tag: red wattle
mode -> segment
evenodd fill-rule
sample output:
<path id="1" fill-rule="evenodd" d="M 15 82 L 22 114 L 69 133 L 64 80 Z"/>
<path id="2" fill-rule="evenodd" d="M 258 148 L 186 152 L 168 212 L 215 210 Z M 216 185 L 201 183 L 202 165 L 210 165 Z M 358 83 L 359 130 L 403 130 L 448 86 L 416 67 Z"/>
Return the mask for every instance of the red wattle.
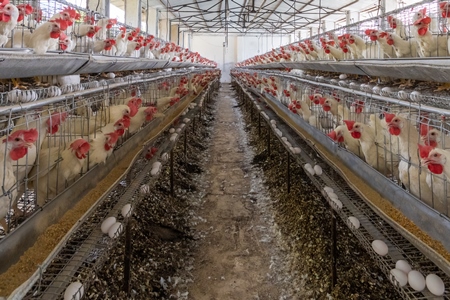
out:
<path id="1" fill-rule="evenodd" d="M 443 166 L 440 164 L 430 164 L 429 163 L 428 168 L 433 174 L 442 174 L 443 172 Z"/>
<path id="2" fill-rule="evenodd" d="M 10 151 L 10 158 L 15 161 L 23 157 L 27 154 L 28 148 L 26 147 L 20 147 L 22 148 L 17 148 Z"/>
<path id="3" fill-rule="evenodd" d="M 351 132 L 352 137 L 356 139 L 360 139 L 361 138 L 361 134 L 362 133 L 358 132 L 353 131 L 355 132 Z"/>
<path id="4" fill-rule="evenodd" d="M 6 14 L 3 14 L 2 17 L 2 22 L 9 22 L 11 20 L 11 16 Z"/>
<path id="5" fill-rule="evenodd" d="M 338 140 L 339 143 L 343 143 L 344 141 L 344 137 L 342 136 L 340 136 Z"/>
<path id="6" fill-rule="evenodd" d="M 397 127 L 390 127 L 389 130 L 390 134 L 397 136 L 400 135 L 401 131 L 401 129 Z"/>
<path id="7" fill-rule="evenodd" d="M 58 39 L 60 36 L 60 32 L 53 32 L 53 30 L 50 34 L 50 37 L 56 39 Z"/>
<path id="8" fill-rule="evenodd" d="M 426 28 L 422 28 L 418 29 L 418 34 L 421 36 L 425 35 L 427 33 L 428 29 Z"/>
<path id="9" fill-rule="evenodd" d="M 326 105 L 324 105 L 323 108 L 323 110 L 327 112 L 331 110 L 331 107 Z"/>

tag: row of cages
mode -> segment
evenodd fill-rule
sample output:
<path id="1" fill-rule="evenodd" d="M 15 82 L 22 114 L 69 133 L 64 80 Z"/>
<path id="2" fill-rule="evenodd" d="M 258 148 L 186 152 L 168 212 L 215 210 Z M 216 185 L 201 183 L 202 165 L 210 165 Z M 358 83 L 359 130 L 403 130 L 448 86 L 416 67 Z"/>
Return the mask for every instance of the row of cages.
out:
<path id="1" fill-rule="evenodd" d="M 237 67 L 267 64 L 277 62 L 290 62 L 314 60 L 332 60 L 339 61 L 344 60 L 367 59 L 403 58 L 414 57 L 448 57 L 450 49 L 448 44 L 449 36 L 450 12 L 450 3 L 446 1 L 440 1 L 432 0 L 418 3 L 372 18 L 322 33 L 278 48 L 264 54 L 253 57 L 238 64 Z"/>
<path id="2" fill-rule="evenodd" d="M 0 181 L 2 189 L 0 201 L 0 231 L 3 238 L 29 217 L 37 210 L 54 199 L 72 184 L 97 165 L 107 163 L 114 150 L 118 148 L 146 125 L 158 118 L 165 117 L 164 112 L 172 106 L 186 98 L 197 95 L 212 80 L 221 74 L 217 70 L 188 72 L 144 80 L 124 82 L 120 87 L 103 89 L 99 92 L 81 94 L 75 97 L 68 97 L 59 101 L 41 101 L 28 110 L 16 106 L 0 112 L 0 134 L 2 142 L 0 148 Z"/>
<path id="3" fill-rule="evenodd" d="M 366 163 L 410 193 L 427 205 L 448 218 L 450 214 L 450 169 L 446 163 L 450 156 L 450 110 L 417 105 L 413 102 L 403 101 L 386 97 L 375 97 L 371 94 L 355 94 L 348 90 L 305 80 L 281 73 L 262 71 L 250 71 L 235 69 L 232 75 L 256 93 L 278 100 L 289 109 L 292 114 L 301 118 L 307 123 L 328 136 L 345 149 L 357 156 Z"/>
<path id="4" fill-rule="evenodd" d="M 101 54 L 111 56 L 120 56 L 137 57 L 175 61 L 182 61 L 194 63 L 210 63 L 212 62 L 193 52 L 169 42 L 164 41 L 136 28 L 119 22 L 115 19 L 103 16 L 98 13 L 62 0 L 54 1 L 30 1 L 16 0 L 3 5 L 3 13 L 6 17 L 0 19 L 0 45 L 4 51 L 19 50 L 33 49 L 35 54 L 43 54 L 49 51 L 58 51 L 94 54 Z"/>

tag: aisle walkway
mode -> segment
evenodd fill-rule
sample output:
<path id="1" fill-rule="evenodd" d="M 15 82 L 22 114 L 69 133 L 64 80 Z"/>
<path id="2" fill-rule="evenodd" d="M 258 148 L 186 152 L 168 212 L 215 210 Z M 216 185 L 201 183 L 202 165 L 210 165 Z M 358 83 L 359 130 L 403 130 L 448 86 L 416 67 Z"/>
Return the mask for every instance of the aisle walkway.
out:
<path id="1" fill-rule="evenodd" d="M 201 241 L 195 260 L 193 274 L 194 281 L 189 291 L 189 299 L 245 300 L 250 299 L 279 299 L 280 293 L 273 281 L 272 277 L 274 270 L 270 268 L 272 259 L 270 249 L 274 250 L 275 246 L 268 236 L 268 224 L 264 224 L 260 205 L 256 205 L 265 196 L 254 191 L 258 181 L 257 177 L 251 169 L 250 163 L 252 156 L 252 152 L 247 143 L 239 108 L 233 107 L 237 105 L 231 85 L 223 84 L 216 101 L 216 117 L 211 145 L 209 150 L 210 160 L 204 178 L 208 181 L 209 189 L 205 197 L 203 209 L 197 214 L 208 221 L 198 225 L 195 230 L 205 232 L 205 238 Z"/>

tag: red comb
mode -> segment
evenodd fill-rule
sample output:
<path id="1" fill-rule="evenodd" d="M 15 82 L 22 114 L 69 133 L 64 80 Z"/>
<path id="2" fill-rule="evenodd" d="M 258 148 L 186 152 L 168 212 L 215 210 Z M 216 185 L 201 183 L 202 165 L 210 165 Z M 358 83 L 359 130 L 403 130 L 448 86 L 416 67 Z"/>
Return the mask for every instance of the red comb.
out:
<path id="1" fill-rule="evenodd" d="M 70 7 L 66 7 L 62 12 L 66 12 L 71 16 L 69 17 L 77 20 L 81 19 L 80 18 L 80 14 L 74 9 Z"/>
<path id="2" fill-rule="evenodd" d="M 434 148 L 435 147 L 429 146 L 418 144 L 420 157 L 423 158 L 427 158 L 429 154 Z"/>
<path id="3" fill-rule="evenodd" d="M 387 123 L 391 123 L 393 119 L 396 115 L 395 114 L 391 114 L 386 112 L 384 112 L 385 119 Z"/>
<path id="4" fill-rule="evenodd" d="M 355 121 L 347 120 L 343 120 L 343 121 L 347 126 L 348 130 L 350 131 L 352 130 L 355 123 Z"/>

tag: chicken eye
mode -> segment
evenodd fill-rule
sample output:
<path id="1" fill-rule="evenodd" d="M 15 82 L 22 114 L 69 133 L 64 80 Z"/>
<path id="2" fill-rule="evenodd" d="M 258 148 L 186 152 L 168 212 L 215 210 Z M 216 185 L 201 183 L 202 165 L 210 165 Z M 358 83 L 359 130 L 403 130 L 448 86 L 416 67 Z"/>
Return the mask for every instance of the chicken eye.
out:
<path id="1" fill-rule="evenodd" d="M 20 138 L 15 138 L 15 141 L 18 141 L 16 142 L 20 141 Z"/>

